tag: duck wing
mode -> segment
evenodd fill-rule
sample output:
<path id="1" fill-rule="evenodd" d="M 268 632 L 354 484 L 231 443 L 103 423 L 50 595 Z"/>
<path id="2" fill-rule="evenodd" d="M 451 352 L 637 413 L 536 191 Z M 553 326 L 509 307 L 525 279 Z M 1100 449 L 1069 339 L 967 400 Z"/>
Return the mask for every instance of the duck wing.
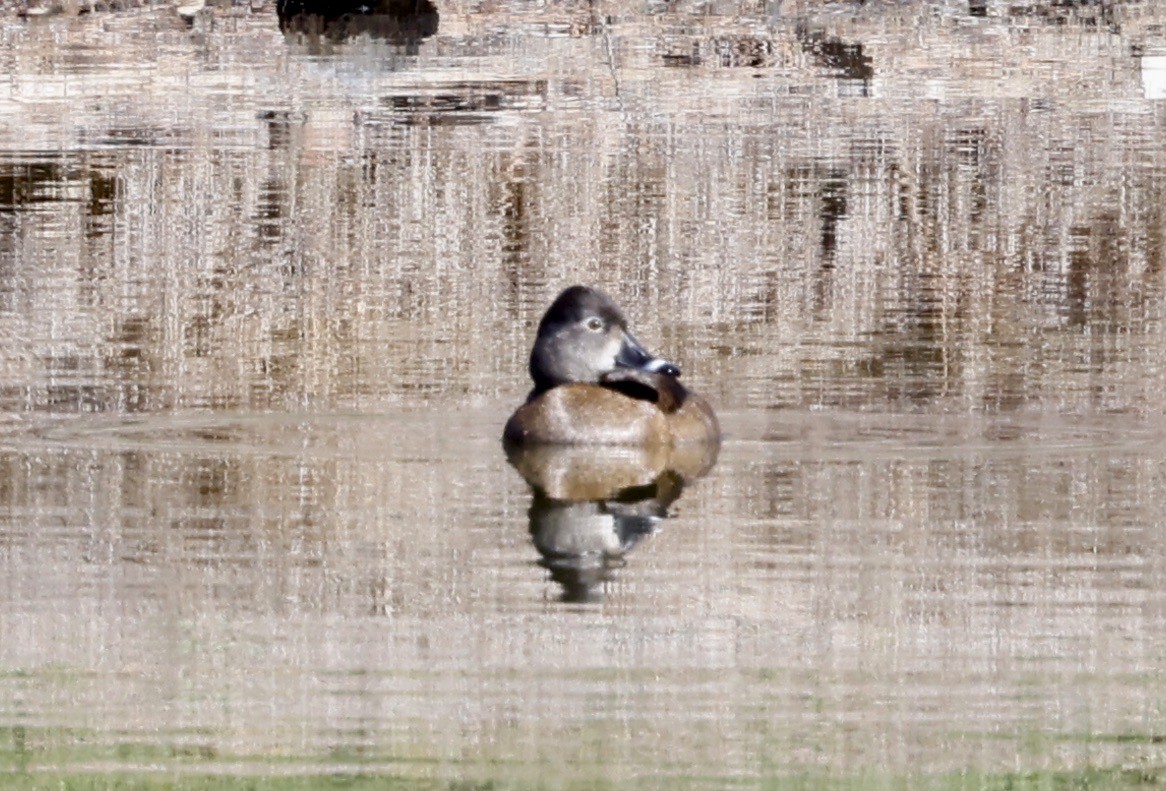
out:
<path id="1" fill-rule="evenodd" d="M 688 391 L 675 376 L 659 372 L 652 372 L 629 368 L 619 368 L 602 376 L 599 383 L 604 387 L 613 390 L 634 399 L 647 401 L 656 404 L 664 413 L 673 413 L 682 406 L 688 395 Z"/>

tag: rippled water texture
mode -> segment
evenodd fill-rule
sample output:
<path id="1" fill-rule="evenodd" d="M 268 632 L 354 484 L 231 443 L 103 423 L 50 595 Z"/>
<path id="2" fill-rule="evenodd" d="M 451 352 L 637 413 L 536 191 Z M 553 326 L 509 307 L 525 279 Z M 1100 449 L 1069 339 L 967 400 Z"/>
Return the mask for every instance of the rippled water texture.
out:
<path id="1" fill-rule="evenodd" d="M 809 784 L 975 786 L 1091 777 L 1131 783 L 1166 775 L 1166 5 L 1146 2 L 715 2 L 419 4 L 420 15 L 327 18 L 254 4 L 149 8 L 0 15 L 0 769 L 87 776 L 100 772 L 383 773 L 423 782 L 493 781 L 503 787 L 750 786 L 785 777 Z M 525 364 L 540 312 L 571 282 L 597 284 L 618 298 L 643 344 L 681 364 L 685 381 L 717 407 L 727 437 L 719 451 L 669 455 L 631 449 L 506 457 L 501 426 L 529 388 Z"/>

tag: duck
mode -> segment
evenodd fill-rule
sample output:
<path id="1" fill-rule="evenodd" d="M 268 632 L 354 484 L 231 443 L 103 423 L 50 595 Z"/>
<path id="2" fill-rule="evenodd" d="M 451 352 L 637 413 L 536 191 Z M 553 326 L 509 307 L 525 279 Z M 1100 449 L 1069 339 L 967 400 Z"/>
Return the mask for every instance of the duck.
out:
<path id="1" fill-rule="evenodd" d="M 625 316 L 611 296 L 596 288 L 576 284 L 559 293 L 539 322 L 528 368 L 534 385 L 525 402 L 511 415 L 504 428 L 503 441 L 509 447 L 541 444 L 570 445 L 680 446 L 698 443 L 719 445 L 721 435 L 718 421 L 710 403 L 680 383 L 681 370 L 676 364 L 648 352 L 631 333 Z"/>

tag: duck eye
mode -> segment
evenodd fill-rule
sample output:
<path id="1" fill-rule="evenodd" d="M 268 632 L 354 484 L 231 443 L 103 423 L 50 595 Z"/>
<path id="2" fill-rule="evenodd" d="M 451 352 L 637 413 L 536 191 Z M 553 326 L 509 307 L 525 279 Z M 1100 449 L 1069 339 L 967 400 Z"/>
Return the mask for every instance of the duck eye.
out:
<path id="1" fill-rule="evenodd" d="M 587 321 L 586 326 L 591 330 L 597 332 L 603 330 L 603 323 L 600 319 L 596 317 L 592 317 Z"/>

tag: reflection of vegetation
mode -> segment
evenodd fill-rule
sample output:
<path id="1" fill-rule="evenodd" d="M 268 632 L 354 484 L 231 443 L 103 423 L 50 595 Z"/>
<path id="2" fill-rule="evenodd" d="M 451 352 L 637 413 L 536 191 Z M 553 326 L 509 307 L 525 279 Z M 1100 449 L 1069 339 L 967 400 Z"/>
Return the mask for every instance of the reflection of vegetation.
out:
<path id="1" fill-rule="evenodd" d="M 417 42 L 437 32 L 439 16 L 436 6 L 428 0 L 365 0 L 361 2 L 320 2 L 316 0 L 280 0 L 277 9 L 281 29 L 287 34 L 298 34 L 310 39 L 321 38 L 336 42 L 363 35 L 411 46 L 411 51 L 415 51 Z"/>
<path id="2" fill-rule="evenodd" d="M 867 95 L 874 71 L 872 58 L 864 52 L 863 44 L 845 42 L 820 30 L 814 30 L 804 24 L 798 26 L 796 34 L 801 47 L 810 55 L 820 67 L 841 80 L 851 81 L 859 86 L 858 95 Z"/>
<path id="3" fill-rule="evenodd" d="M 1156 30 L 1162 10 L 1146 4 L 988 2 L 983 23 L 952 25 L 949 15 L 816 13 L 816 2 L 777 17 L 699 18 L 665 6 L 619 18 L 624 43 L 646 30 L 653 45 L 602 51 L 566 10 L 551 69 L 514 69 L 514 46 L 540 40 L 521 25 L 500 37 L 452 35 L 447 43 L 483 68 L 415 81 L 369 74 L 339 90 L 295 58 L 279 68 L 261 61 L 229 105 L 238 110 L 229 142 L 149 113 L 135 121 L 107 111 L 85 115 L 98 94 L 62 106 L 30 96 L 29 118 L 54 111 L 98 150 L 0 161 L 0 309 L 6 337 L 28 338 L 27 350 L 3 360 L 7 395 L 35 408 L 78 409 L 341 407 L 439 395 L 481 397 L 521 386 L 530 308 L 565 277 L 598 281 L 640 301 L 658 323 L 644 332 L 687 342 L 695 373 L 748 371 L 754 382 L 785 382 L 784 390 L 724 388 L 728 407 L 802 399 L 821 405 L 930 404 L 947 399 L 1007 410 L 1053 391 L 1127 407 L 1147 395 L 1144 380 L 1118 375 L 1163 352 L 1150 328 L 1163 321 L 1166 189 L 1153 163 L 1161 135 L 1137 102 L 1136 30 Z M 1012 17 L 1028 9 L 1065 22 L 1026 28 L 1026 56 L 995 50 Z M 14 51 L 16 70 L 34 84 L 44 52 L 23 42 Z M 1123 39 L 1092 23 L 1108 9 L 1121 21 Z M 189 80 L 191 106 L 220 100 Z M 623 111 L 612 105 L 612 54 Z M 858 85 L 878 101 L 860 101 L 849 91 Z M 196 51 L 173 56 L 203 68 Z M 938 72 L 933 52 L 951 55 Z M 925 87 L 939 102 L 919 101 Z"/>

